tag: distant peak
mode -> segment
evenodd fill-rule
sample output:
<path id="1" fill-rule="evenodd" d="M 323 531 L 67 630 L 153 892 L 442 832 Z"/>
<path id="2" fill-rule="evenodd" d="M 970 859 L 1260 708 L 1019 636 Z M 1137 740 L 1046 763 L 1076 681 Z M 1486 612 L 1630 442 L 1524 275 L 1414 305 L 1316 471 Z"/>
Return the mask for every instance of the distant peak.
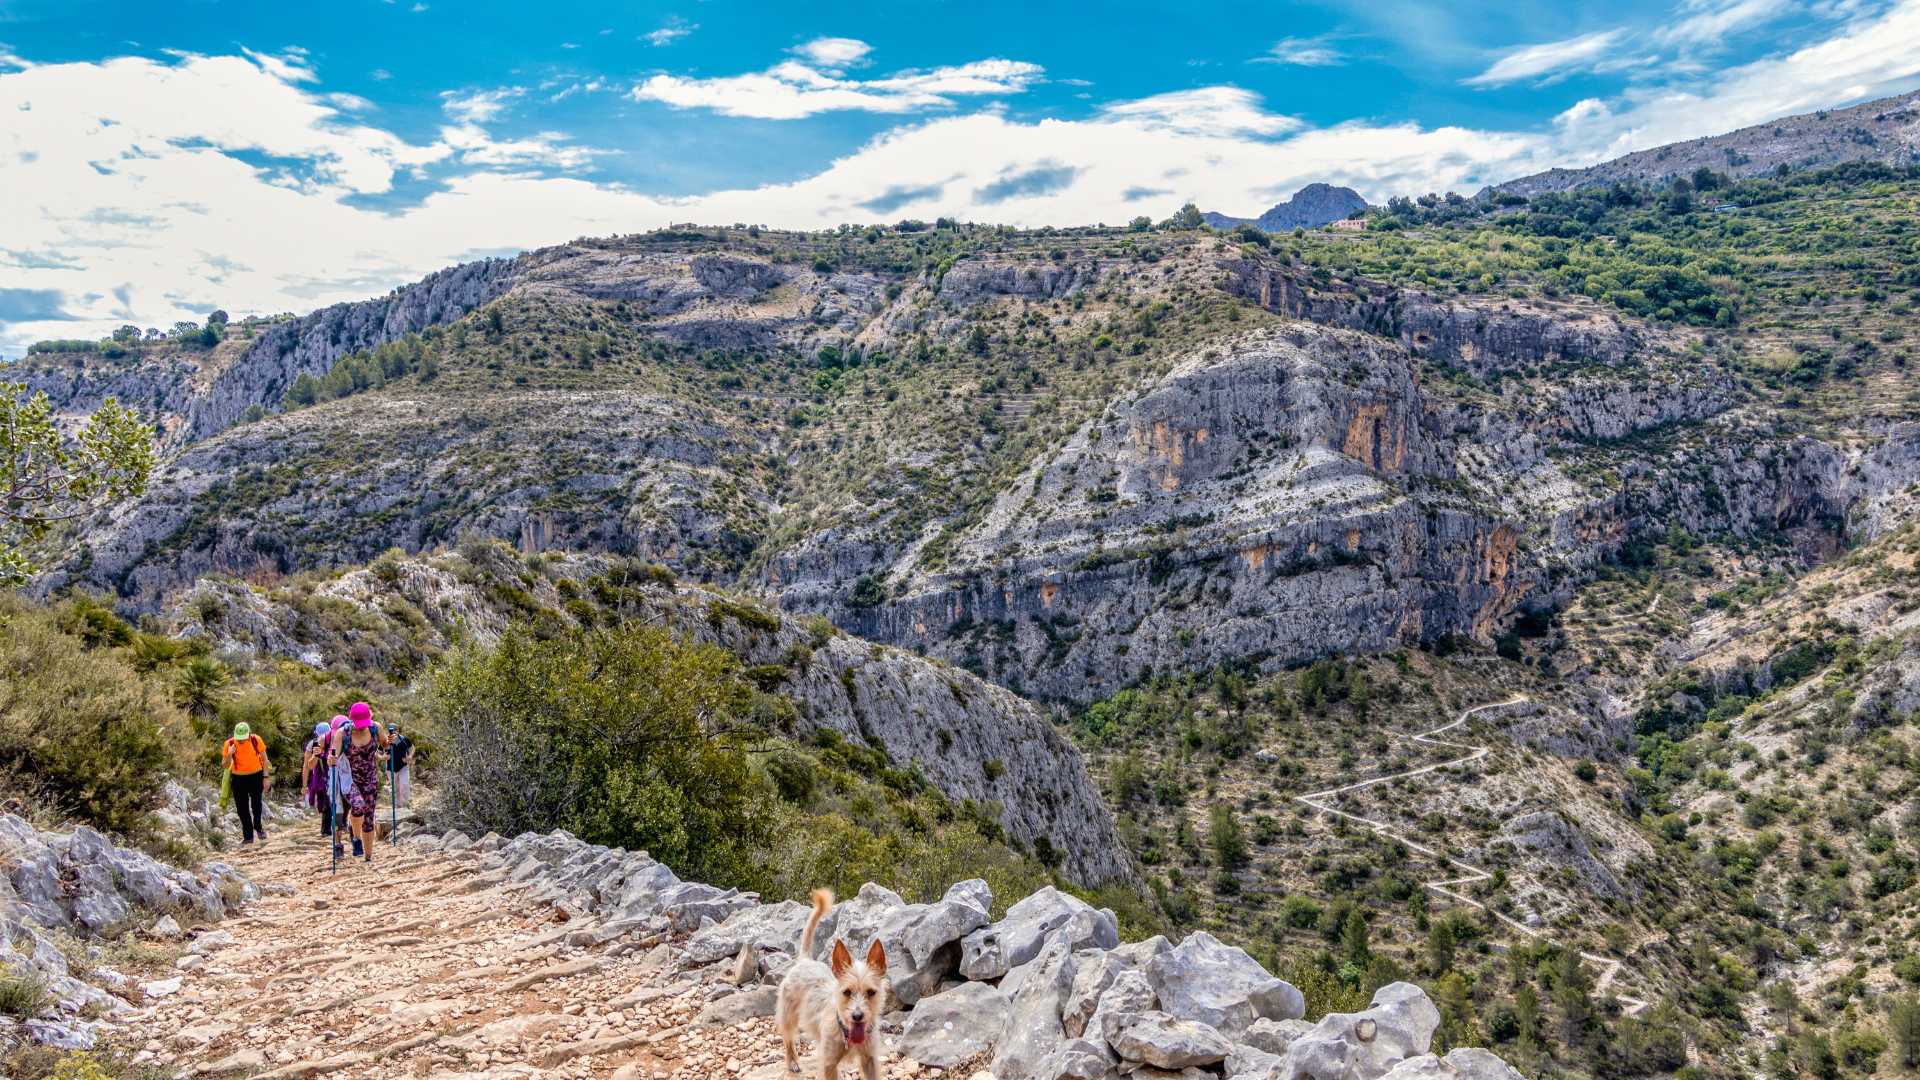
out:
<path id="1" fill-rule="evenodd" d="M 1213 212 L 1203 215 L 1208 223 L 1218 228 L 1229 228 L 1244 224 L 1251 224 L 1267 232 L 1289 231 L 1295 228 L 1317 228 L 1345 218 L 1369 206 L 1364 198 L 1351 188 L 1315 181 L 1302 188 L 1286 201 L 1275 205 L 1257 218 L 1238 218 Z"/>

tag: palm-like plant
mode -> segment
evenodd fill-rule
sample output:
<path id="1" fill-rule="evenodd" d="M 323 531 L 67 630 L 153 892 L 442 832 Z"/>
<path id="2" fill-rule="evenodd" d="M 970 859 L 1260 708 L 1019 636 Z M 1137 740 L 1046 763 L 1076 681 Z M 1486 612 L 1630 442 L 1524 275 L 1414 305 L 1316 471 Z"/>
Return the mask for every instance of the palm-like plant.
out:
<path id="1" fill-rule="evenodd" d="M 204 721 L 218 713 L 219 697 L 231 680 L 231 676 L 223 664 L 209 657 L 197 657 L 189 662 L 180 670 L 175 683 L 175 700 L 195 718 Z"/>

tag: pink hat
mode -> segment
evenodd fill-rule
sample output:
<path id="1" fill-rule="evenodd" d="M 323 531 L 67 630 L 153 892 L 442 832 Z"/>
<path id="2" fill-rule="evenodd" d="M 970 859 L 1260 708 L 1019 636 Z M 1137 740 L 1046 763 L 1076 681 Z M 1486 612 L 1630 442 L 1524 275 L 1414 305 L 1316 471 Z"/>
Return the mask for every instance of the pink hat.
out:
<path id="1" fill-rule="evenodd" d="M 348 724 L 348 717 L 341 715 L 335 715 L 332 719 L 331 724 L 331 728 L 336 730 Z"/>
<path id="2" fill-rule="evenodd" d="M 364 702 L 356 702 L 351 707 L 349 711 L 353 727 L 357 729 L 365 729 L 371 726 L 371 713 L 370 706 Z"/>

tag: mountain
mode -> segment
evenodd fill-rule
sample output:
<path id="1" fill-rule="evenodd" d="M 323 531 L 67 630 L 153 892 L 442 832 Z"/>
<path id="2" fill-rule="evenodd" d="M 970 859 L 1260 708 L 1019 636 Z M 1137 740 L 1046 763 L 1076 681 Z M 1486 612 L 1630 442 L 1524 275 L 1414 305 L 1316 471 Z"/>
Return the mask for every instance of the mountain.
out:
<path id="1" fill-rule="evenodd" d="M 1920 91 L 1843 108 L 1792 116 L 1726 133 L 1638 151 L 1582 169 L 1555 169 L 1495 185 L 1492 190 L 1523 196 L 1626 181 L 1656 183 L 1687 176 L 1702 168 L 1734 177 L 1764 176 L 1782 169 L 1813 169 L 1855 161 L 1904 166 L 1920 161 Z"/>
<path id="2" fill-rule="evenodd" d="M 1224 230 L 1248 223 L 1268 232 L 1284 232 L 1299 228 L 1317 228 L 1349 217 L 1368 206 L 1366 202 L 1354 189 L 1315 182 L 1308 185 L 1283 202 L 1277 204 L 1255 219 L 1237 218 L 1215 212 L 1206 212 L 1203 216 L 1208 225 Z"/>
<path id="3" fill-rule="evenodd" d="M 74 531 L 38 589 L 97 591 L 152 632 L 344 686 L 378 675 L 403 698 L 422 665 L 515 622 L 547 635 L 661 620 L 730 654 L 794 712 L 770 728 L 837 782 L 856 786 L 864 745 L 885 755 L 871 770 L 939 811 L 853 787 L 902 844 L 939 814 L 975 814 L 1010 845 L 1093 878 L 1138 873 L 1157 919 L 1241 944 L 1336 1016 L 1402 977 L 1430 986 L 1446 1046 L 1489 1042 L 1530 1076 L 1869 1074 L 1920 964 L 1908 946 L 1919 881 L 1905 808 L 1920 787 L 1911 574 L 1920 510 L 1920 394 L 1912 384 L 1920 272 L 1911 231 L 1920 167 L 1848 159 L 1779 176 L 1715 176 L 1715 197 L 1738 212 L 1640 187 L 1396 205 L 1389 226 L 1349 234 L 903 226 L 817 233 L 694 227 L 587 240 L 445 271 L 382 299 L 227 327 L 224 339 L 30 357 L 20 374 L 74 412 L 110 391 L 154 411 L 168 452 L 147 493 Z"/>

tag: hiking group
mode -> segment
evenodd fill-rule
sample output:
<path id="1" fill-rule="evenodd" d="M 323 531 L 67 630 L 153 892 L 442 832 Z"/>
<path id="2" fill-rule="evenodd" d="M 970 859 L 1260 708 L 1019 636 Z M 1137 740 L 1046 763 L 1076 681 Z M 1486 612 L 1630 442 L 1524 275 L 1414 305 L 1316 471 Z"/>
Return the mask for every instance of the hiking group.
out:
<path id="1" fill-rule="evenodd" d="M 378 809 L 383 772 L 391 779 L 393 806 L 404 806 L 409 801 L 414 750 L 412 741 L 390 722 L 383 728 L 373 720 L 371 707 L 365 702 L 355 702 L 346 714 L 316 723 L 303 749 L 302 786 L 306 803 L 319 813 L 322 836 L 331 837 L 335 860 L 346 851 L 341 834 L 343 830 L 351 841 L 352 855 L 372 863 L 374 842 L 378 837 Z M 241 821 L 244 847 L 265 838 L 264 797 L 271 787 L 272 769 L 265 741 L 245 723 L 236 724 L 221 753 L 225 774 L 224 792 L 231 794 Z"/>

